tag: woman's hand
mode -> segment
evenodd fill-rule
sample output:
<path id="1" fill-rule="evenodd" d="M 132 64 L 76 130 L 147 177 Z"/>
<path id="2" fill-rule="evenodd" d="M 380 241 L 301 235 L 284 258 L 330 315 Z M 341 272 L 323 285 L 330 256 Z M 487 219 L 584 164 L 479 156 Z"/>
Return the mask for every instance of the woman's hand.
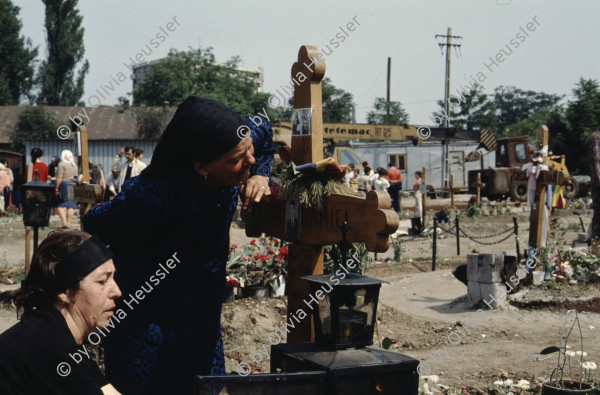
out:
<path id="1" fill-rule="evenodd" d="M 242 203 L 243 209 L 247 209 L 249 205 L 251 199 L 258 204 L 264 195 L 271 195 L 270 189 L 268 184 L 269 180 L 269 177 L 255 175 L 248 179 L 246 183 L 242 188 Z"/>

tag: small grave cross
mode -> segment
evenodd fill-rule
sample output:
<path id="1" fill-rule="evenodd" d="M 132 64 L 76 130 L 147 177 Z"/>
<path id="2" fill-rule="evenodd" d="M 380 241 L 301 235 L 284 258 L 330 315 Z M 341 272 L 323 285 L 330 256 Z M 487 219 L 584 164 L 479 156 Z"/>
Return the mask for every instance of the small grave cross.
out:
<path id="1" fill-rule="evenodd" d="M 451 208 L 454 209 L 455 207 L 455 194 L 456 192 L 460 192 L 462 190 L 459 188 L 454 188 L 454 176 L 452 173 L 450 176 L 450 186 L 451 187 L 442 189 L 446 192 L 450 192 L 451 196 Z"/>
<path id="2" fill-rule="evenodd" d="M 260 203 L 254 205 L 251 212 L 243 211 L 243 219 L 246 224 L 246 236 L 256 237 L 263 233 L 292 243 L 289 248 L 288 283 L 288 317 L 300 309 L 308 311 L 304 300 L 309 298 L 309 283 L 299 277 L 323 273 L 323 245 L 334 244 L 340 240 L 340 228 L 346 222 L 348 226 L 346 237 L 349 242 L 364 242 L 368 251 L 383 252 L 389 248 L 389 235 L 395 232 L 399 224 L 399 216 L 392 210 L 389 194 L 379 191 L 371 191 L 366 198 L 333 194 L 326 199 L 323 210 L 300 207 L 292 200 L 287 202 L 277 200 L 270 196 L 263 197 Z M 323 158 L 323 138 L 321 81 L 325 73 L 325 64 L 315 46 L 302 46 L 299 51 L 297 60 L 291 68 L 292 77 L 300 84 L 295 88 L 294 103 L 295 114 L 302 114 L 298 118 L 298 133 L 293 132 L 291 146 L 292 161 L 297 165 L 319 161 Z M 303 320 L 292 329 L 288 335 L 287 342 L 302 342 L 315 340 L 312 318 Z M 302 123 L 305 114 L 308 125 Z"/>

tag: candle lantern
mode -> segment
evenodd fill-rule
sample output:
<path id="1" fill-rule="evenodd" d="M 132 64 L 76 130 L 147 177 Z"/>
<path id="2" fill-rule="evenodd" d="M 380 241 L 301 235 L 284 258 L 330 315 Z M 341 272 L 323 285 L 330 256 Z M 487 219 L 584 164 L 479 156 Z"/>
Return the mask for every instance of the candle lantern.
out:
<path id="1" fill-rule="evenodd" d="M 51 212 L 52 197 L 54 192 L 54 188 L 47 184 L 38 180 L 34 180 L 27 183 L 22 186 L 23 200 L 22 199 L 23 209 L 23 220 L 25 226 L 44 227 L 48 226 Z"/>
<path id="2" fill-rule="evenodd" d="M 313 310 L 315 326 L 315 339 L 318 344 L 335 349 L 342 349 L 372 345 L 380 287 L 385 281 L 371 278 L 354 273 L 349 273 L 342 279 L 335 279 L 340 282 L 334 286 L 331 282 L 335 275 L 318 275 L 301 277 L 310 283 L 311 295 L 315 295 L 318 304 Z M 332 290 L 327 293 L 328 288 Z"/>

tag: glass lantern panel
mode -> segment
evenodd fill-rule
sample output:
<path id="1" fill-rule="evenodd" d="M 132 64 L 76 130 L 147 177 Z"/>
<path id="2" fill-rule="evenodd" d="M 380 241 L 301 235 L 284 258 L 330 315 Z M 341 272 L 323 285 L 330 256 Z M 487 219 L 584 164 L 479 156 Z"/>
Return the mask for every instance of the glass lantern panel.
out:
<path id="1" fill-rule="evenodd" d="M 331 334 L 331 314 L 330 297 L 327 293 L 322 300 L 319 300 L 319 306 L 318 304 L 319 312 L 319 316 L 321 323 L 321 328 L 323 335 L 328 336 Z"/>

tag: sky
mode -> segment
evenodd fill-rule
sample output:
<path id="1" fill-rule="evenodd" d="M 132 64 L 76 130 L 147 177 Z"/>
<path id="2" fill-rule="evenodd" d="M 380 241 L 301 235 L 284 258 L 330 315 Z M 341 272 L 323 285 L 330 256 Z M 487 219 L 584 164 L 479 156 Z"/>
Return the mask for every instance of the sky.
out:
<path id="1" fill-rule="evenodd" d="M 85 56 L 90 63 L 83 100 L 88 104 L 95 103 L 95 90 L 112 84 L 110 95 L 100 99 L 102 105 L 115 105 L 119 96 L 131 97 L 132 83 L 127 65 L 148 45 L 163 28 L 169 36 L 150 45 L 152 52 L 145 60 L 154 60 L 166 56 L 170 49 L 184 50 L 213 47 L 218 62 L 224 62 L 236 55 L 242 58 L 241 66 L 251 68 L 264 67 L 265 92 L 274 93 L 282 85 L 289 84 L 291 67 L 302 45 L 313 45 L 326 52 L 326 74 L 335 86 L 353 94 L 356 105 L 356 122 L 364 122 L 377 97 L 386 97 L 387 58 L 391 56 L 391 100 L 400 101 L 409 114 L 411 125 L 436 125 L 430 118 L 444 96 L 445 56 L 434 35 L 446 35 L 448 27 L 452 29 L 452 35 L 461 36 L 459 49 L 452 48 L 451 56 L 451 93 L 478 78 L 488 94 L 501 85 L 562 95 L 565 102 L 573 98 L 572 91 L 580 78 L 600 80 L 600 52 L 593 49 L 600 40 L 597 17 L 600 13 L 600 2 L 596 0 L 402 0 L 358 1 L 220 0 L 173 0 L 168 2 L 157 0 L 79 0 L 78 8 L 83 17 Z M 34 46 L 39 46 L 39 59 L 45 59 L 46 52 L 43 4 L 41 0 L 12 0 L 21 10 L 19 17 L 23 24 L 22 35 L 31 39 Z M 495 59 L 502 48 L 508 54 Z M 353 31 L 349 31 L 346 25 L 354 20 Z M 343 42 L 335 37 L 338 33 L 345 38 Z"/>

